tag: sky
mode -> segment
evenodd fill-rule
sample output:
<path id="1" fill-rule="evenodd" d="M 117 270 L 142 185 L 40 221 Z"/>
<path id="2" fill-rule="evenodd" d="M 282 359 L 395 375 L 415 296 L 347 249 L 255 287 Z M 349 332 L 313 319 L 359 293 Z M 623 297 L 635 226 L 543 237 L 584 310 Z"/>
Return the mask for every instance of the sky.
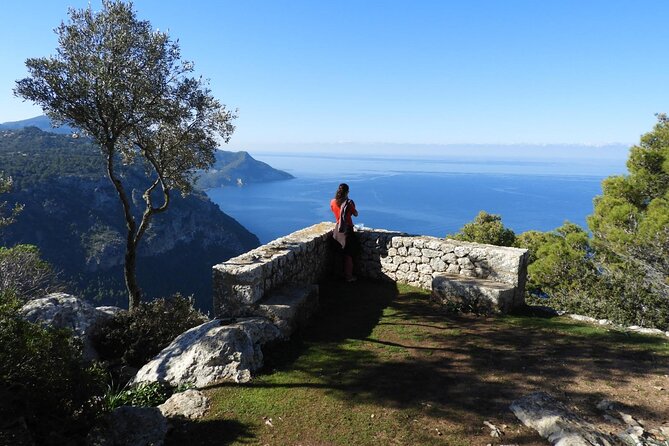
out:
<path id="1" fill-rule="evenodd" d="M 214 95 L 230 108 L 239 110 L 231 147 L 282 147 L 332 143 L 441 145 L 445 144 L 581 144 L 634 143 L 655 124 L 655 112 L 669 112 L 669 60 L 665 46 L 669 40 L 669 4 L 666 0 L 620 1 L 615 0 L 439 1 L 313 0 L 307 1 L 135 0 L 137 15 L 180 41 L 183 58 L 194 61 L 196 73 L 208 78 Z M 21 120 L 41 114 L 41 109 L 13 96 L 14 82 L 26 76 L 25 58 L 54 55 L 57 42 L 53 29 L 67 18 L 67 7 L 86 8 L 89 0 L 7 0 L 2 7 L 3 25 L 0 29 L 0 122 Z M 100 10 L 100 0 L 89 1 L 94 10 Z"/>

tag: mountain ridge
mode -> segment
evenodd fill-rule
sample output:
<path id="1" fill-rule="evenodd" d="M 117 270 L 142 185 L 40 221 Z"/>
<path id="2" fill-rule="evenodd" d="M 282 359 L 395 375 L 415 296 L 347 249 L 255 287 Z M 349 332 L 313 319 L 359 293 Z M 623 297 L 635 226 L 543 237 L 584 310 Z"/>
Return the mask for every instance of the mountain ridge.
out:
<path id="1" fill-rule="evenodd" d="M 263 162 L 256 160 L 247 151 L 239 151 L 235 152 L 218 149 L 215 153 L 215 162 L 209 170 L 197 172 L 198 178 L 195 186 L 203 190 L 232 185 L 239 186 L 252 183 L 286 180 L 294 178 L 291 174 L 274 168 Z M 53 133 L 61 135 L 73 135 L 73 140 L 80 138 L 78 130 L 68 126 L 53 127 L 51 120 L 45 114 L 29 119 L 10 122 L 0 123 L 0 131 L 15 131 L 32 127 L 47 133 Z"/>

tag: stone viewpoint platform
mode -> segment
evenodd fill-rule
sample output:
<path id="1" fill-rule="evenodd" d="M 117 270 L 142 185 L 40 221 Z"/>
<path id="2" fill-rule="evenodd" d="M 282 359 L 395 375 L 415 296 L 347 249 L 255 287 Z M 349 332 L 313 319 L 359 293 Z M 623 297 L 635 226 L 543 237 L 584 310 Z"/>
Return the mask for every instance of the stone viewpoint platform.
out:
<path id="1" fill-rule="evenodd" d="M 527 250 L 413 235 L 385 230 L 365 228 L 357 232 L 363 250 L 355 265 L 357 276 L 405 283 L 432 291 L 433 297 L 443 303 L 454 303 L 465 309 L 486 312 L 506 312 L 524 304 L 524 290 L 527 266 Z M 214 315 L 219 318 L 262 316 L 277 320 L 284 336 L 289 336 L 291 331 L 309 316 L 317 304 L 318 294 L 317 284 L 323 279 L 336 274 L 342 258 L 331 235 L 334 223 L 323 222 L 287 235 L 213 267 L 213 283 Z"/>

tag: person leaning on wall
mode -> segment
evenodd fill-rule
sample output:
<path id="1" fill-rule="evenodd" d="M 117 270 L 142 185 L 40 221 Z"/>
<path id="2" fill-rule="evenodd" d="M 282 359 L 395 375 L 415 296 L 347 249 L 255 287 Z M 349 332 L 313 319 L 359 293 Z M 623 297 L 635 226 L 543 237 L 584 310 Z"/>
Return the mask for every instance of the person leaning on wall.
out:
<path id="1" fill-rule="evenodd" d="M 359 253 L 360 245 L 354 230 L 352 219 L 353 216 L 357 217 L 358 213 L 354 201 L 349 198 L 349 186 L 344 183 L 339 185 L 334 198 L 330 201 L 330 206 L 335 218 L 336 224 L 332 234 L 334 238 L 342 248 L 343 258 L 343 273 L 344 279 L 348 282 L 352 282 L 357 279 L 353 274 L 353 258 Z"/>

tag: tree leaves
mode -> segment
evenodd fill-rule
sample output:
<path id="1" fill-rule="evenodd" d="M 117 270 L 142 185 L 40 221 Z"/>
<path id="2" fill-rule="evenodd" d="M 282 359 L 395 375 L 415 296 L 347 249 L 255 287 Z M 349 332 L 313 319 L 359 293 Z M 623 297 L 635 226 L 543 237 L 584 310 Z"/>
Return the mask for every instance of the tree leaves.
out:
<path id="1" fill-rule="evenodd" d="M 234 129 L 232 122 L 237 116 L 214 98 L 203 79 L 192 76 L 193 62 L 182 60 L 178 42 L 171 40 L 168 34 L 153 29 L 148 21 L 139 21 L 131 5 L 118 0 L 104 0 L 101 11 L 95 12 L 90 8 L 69 10 L 69 22 L 63 23 L 56 29 L 59 45 L 55 56 L 27 59 L 28 77 L 16 83 L 15 94 L 41 105 L 51 119 L 80 129 L 98 144 L 104 156 L 106 170 L 122 204 L 128 230 L 125 271 L 132 308 L 139 304 L 140 294 L 135 277 L 135 263 L 137 246 L 155 214 L 164 212 L 169 206 L 171 190 L 175 189 L 186 195 L 192 190 L 196 171 L 209 168 L 214 162 L 214 153 L 220 140 L 227 142 Z M 145 167 L 147 185 L 144 194 L 145 208 L 140 223 L 135 220 L 123 180 L 116 166 L 119 159 L 125 164 L 139 163 Z"/>

